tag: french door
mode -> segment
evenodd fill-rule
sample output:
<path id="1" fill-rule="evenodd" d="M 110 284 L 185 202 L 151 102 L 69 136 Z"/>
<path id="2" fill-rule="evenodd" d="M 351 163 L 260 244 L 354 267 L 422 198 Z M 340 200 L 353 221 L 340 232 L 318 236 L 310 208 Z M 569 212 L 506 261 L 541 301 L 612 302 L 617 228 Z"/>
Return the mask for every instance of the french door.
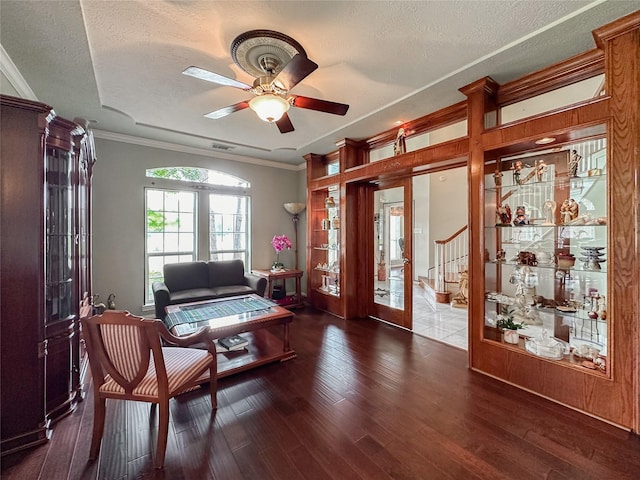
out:
<path id="1" fill-rule="evenodd" d="M 368 256 L 373 265 L 373 278 L 368 281 L 370 295 L 368 306 L 369 315 L 408 329 L 412 329 L 412 297 L 413 293 L 412 276 L 412 182 L 409 178 L 382 183 L 375 187 L 370 198 L 373 215 L 373 233 L 372 250 Z"/>

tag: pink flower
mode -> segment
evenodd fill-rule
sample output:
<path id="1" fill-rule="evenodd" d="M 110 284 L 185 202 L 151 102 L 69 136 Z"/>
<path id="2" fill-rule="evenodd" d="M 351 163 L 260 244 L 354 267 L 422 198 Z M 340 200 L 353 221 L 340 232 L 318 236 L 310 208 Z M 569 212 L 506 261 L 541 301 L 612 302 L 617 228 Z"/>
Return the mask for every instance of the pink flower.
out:
<path id="1" fill-rule="evenodd" d="M 272 240 L 271 243 L 276 252 L 279 253 L 283 250 L 292 248 L 292 244 L 286 235 L 275 235 Z"/>

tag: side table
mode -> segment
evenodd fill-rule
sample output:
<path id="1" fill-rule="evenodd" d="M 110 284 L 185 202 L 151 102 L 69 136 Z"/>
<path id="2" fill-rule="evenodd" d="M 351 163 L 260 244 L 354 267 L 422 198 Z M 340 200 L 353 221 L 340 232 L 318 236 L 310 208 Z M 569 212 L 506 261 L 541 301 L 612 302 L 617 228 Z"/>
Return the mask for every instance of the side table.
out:
<path id="1" fill-rule="evenodd" d="M 282 271 L 275 272 L 268 269 L 256 269 L 251 271 L 253 274 L 267 279 L 266 299 L 267 298 L 271 299 L 273 294 L 273 287 L 277 281 L 281 281 L 285 286 L 287 278 L 295 278 L 295 294 L 291 296 L 285 296 L 285 298 L 278 300 L 273 300 L 281 306 L 287 308 L 293 308 L 305 306 L 303 305 L 301 293 L 301 279 L 304 271 L 293 269 L 286 269 Z"/>

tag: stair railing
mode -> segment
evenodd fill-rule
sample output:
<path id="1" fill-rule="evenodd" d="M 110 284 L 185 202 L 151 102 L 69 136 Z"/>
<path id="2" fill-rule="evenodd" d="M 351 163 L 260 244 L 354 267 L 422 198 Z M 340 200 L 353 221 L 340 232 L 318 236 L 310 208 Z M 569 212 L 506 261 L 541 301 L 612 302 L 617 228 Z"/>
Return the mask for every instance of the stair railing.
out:
<path id="1" fill-rule="evenodd" d="M 435 256 L 435 267 L 434 271 L 436 292 L 442 292 L 447 291 L 446 285 L 447 281 L 457 275 L 462 271 L 468 268 L 469 245 L 468 242 L 468 227 L 466 224 L 449 237 L 443 240 L 434 240 L 435 248 L 434 247 Z"/>

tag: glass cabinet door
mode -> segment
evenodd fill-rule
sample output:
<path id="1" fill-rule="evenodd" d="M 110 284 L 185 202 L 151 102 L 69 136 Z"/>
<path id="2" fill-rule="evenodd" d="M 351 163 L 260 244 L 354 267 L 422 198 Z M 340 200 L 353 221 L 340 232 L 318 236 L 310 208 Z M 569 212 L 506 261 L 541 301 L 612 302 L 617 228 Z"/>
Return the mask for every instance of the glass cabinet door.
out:
<path id="1" fill-rule="evenodd" d="M 607 215 L 606 146 L 603 138 L 567 146 L 560 150 L 497 159 L 489 163 L 485 175 L 486 224 L 485 229 L 485 338 L 506 343 L 537 356 L 590 368 L 596 371 L 606 372 L 608 319 L 607 314 L 607 256 L 608 238 Z"/>
<path id="2" fill-rule="evenodd" d="M 75 310 L 71 303 L 75 298 L 73 290 L 74 273 L 73 269 L 74 261 L 74 225 L 75 213 L 74 209 L 73 164 L 73 155 L 68 151 L 56 148 L 50 148 L 47 153 L 46 178 L 46 246 L 45 256 L 47 260 L 45 276 L 46 280 L 46 313 L 47 323 L 62 320 L 74 314 Z"/>
<path id="3" fill-rule="evenodd" d="M 340 297 L 340 204 L 339 189 L 335 185 L 323 190 L 314 193 L 313 212 L 312 218 L 314 233 L 313 237 L 314 241 L 312 248 L 312 283 L 311 287 L 319 293 L 336 297 Z"/>

